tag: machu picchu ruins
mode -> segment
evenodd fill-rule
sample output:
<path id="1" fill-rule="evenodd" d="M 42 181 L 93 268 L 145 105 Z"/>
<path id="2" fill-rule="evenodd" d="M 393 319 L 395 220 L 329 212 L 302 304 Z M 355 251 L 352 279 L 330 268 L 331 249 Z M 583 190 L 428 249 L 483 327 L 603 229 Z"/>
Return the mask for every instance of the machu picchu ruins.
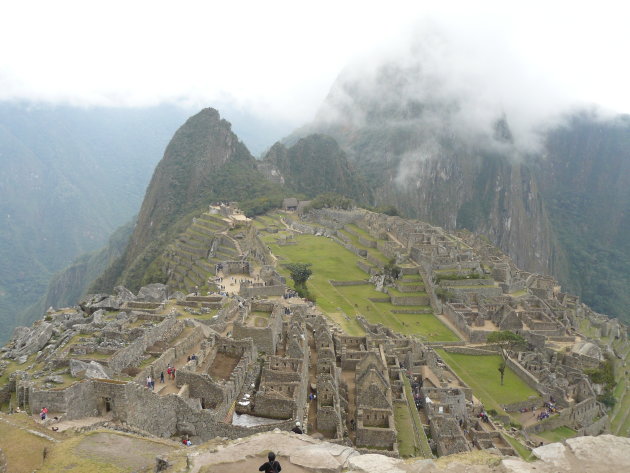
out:
<path id="1" fill-rule="evenodd" d="M 189 226 L 166 250 L 160 262 L 167 282 L 144 285 L 136 294 L 119 285 L 112 294 L 91 294 L 70 308 L 50 309 L 32 328 L 18 327 L 0 355 L 0 403 L 10 412 L 22 411 L 37 416 L 46 407 L 41 423 L 54 429 L 71 421 L 90 418 L 93 428 L 105 425 L 162 438 L 186 438 L 197 444 L 217 438 L 238 439 L 266 431 L 290 431 L 298 424 L 310 437 L 392 457 L 434 457 L 485 449 L 516 457 L 546 441 L 548 433 L 563 431 L 567 437 L 611 433 L 611 418 L 628 414 L 605 406 L 610 387 L 596 376 L 608 362 L 624 367 L 630 350 L 626 325 L 592 311 L 576 297 L 563 292 L 554 278 L 521 270 L 486 240 L 467 232 L 452 234 L 426 223 L 362 210 L 309 209 L 299 214 L 294 209 L 278 210 L 254 219 L 246 218 L 234 204 L 218 204 L 192 219 Z M 346 256 L 333 280 L 315 265 L 309 299 L 302 298 L 293 290 L 285 266 L 304 242 L 309 242 L 310 261 L 326 258 L 317 245 L 332 245 Z M 491 334 L 507 332 L 519 335 L 525 342 L 518 346 L 492 341 Z M 498 383 L 501 362 L 509 385 L 500 395 L 484 383 Z M 486 365 L 481 378 L 465 366 Z M 620 382 L 623 396 L 628 396 L 626 376 Z"/>

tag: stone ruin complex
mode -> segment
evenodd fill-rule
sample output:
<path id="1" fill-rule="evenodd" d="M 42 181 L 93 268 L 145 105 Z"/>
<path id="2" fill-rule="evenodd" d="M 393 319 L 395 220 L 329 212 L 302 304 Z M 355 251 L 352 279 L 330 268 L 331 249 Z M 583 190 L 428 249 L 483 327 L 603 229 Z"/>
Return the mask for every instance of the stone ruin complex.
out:
<path id="1" fill-rule="evenodd" d="M 152 435 L 164 437 L 188 436 L 198 442 L 216 437 L 237 438 L 272 429 L 290 430 L 299 421 L 308 434 L 368 452 L 398 456 L 396 409 L 414 411 L 414 436 L 420 455 L 431 456 L 491 448 L 516 455 L 495 416 L 486 423 L 477 415 L 484 409 L 472 390 L 440 358 L 434 349 L 471 354 L 499 353 L 504 348 L 484 344 L 490 332 L 507 329 L 525 337 L 529 348 L 504 352 L 507 365 L 540 397 L 503 408 L 510 413 L 553 399 L 560 414 L 522 429 L 523 436 L 559 426 L 569 426 L 583 436 L 607 432 L 608 416 L 597 399 L 598 389 L 583 372 L 597 366 L 615 347 L 581 332 L 582 321 L 588 319 L 606 339 L 627 341 L 626 326 L 593 312 L 575 297 L 562 292 L 554 279 L 518 270 L 511 261 L 482 239 L 466 232 L 454 236 L 428 224 L 364 211 L 317 210 L 310 213 L 307 220 L 286 219 L 286 228 L 331 238 L 361 257 L 358 265 L 379 283 L 384 263 L 369 253 L 374 247 L 400 265 L 404 274 L 418 275 L 427 295 L 412 295 L 418 288 L 394 283 L 393 305 L 429 304 L 463 338 L 461 342 L 430 342 L 401 334 L 358 317 L 364 336 L 348 336 L 309 301 L 287 296 L 285 281 L 276 271 L 268 247 L 259 239 L 258 228 L 224 205 L 194 219 L 190 228 L 171 245 L 163 258 L 167 284 L 151 284 L 135 294 L 120 286 L 111 294 L 89 295 L 75 308 L 51 310 L 31 328 L 19 327 L 1 353 L 0 372 L 14 366 L 7 383 L 0 387 L 0 402 L 36 413 L 43 407 L 63 419 L 101 417 Z M 356 247 L 346 231 L 352 223 L 371 236 L 355 235 L 364 242 Z M 175 367 L 174 379 L 167 373 Z M 149 377 L 156 385 L 147 387 Z"/>

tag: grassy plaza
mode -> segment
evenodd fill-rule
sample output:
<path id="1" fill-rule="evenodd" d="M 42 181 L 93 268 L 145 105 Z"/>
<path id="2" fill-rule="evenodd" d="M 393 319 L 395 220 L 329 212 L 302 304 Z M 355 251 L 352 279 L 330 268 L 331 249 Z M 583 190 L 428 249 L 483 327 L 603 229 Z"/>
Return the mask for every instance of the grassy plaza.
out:
<path id="1" fill-rule="evenodd" d="M 388 298 L 387 294 L 375 290 L 374 286 L 367 281 L 368 275 L 356 265 L 359 257 L 330 238 L 311 235 L 297 235 L 292 238 L 295 244 L 281 245 L 275 241 L 284 234 L 266 234 L 264 239 L 278 259 L 278 270 L 288 278 L 288 272 L 281 264 L 292 262 L 311 263 L 313 273 L 307 284 L 311 293 L 315 295 L 318 306 L 332 319 L 351 335 L 361 335 L 363 331 L 354 318 L 360 314 L 372 323 L 380 323 L 402 334 L 418 336 L 429 341 L 455 341 L 459 338 L 432 314 L 430 306 L 395 306 L 389 302 L 382 302 L 369 300 Z M 365 281 L 365 283 L 351 286 L 332 286 L 331 281 Z M 393 313 L 392 311 L 402 309 L 428 312 L 412 314 Z"/>
<path id="2" fill-rule="evenodd" d="M 505 371 L 504 386 L 500 382 L 500 374 L 498 369 L 501 359 L 500 355 L 470 355 L 454 353 L 449 353 L 443 350 L 436 350 L 440 356 L 459 377 L 473 389 L 474 394 L 484 405 L 488 409 L 492 408 L 498 411 L 502 411 L 502 405 L 524 401 L 533 396 L 539 397 L 538 393 L 526 384 L 508 367 Z"/>

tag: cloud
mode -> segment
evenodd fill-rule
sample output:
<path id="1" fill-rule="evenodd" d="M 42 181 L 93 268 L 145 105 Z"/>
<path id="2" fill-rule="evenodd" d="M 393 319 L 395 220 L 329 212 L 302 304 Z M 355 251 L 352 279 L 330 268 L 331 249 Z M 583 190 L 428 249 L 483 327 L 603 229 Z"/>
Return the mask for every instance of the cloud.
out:
<path id="1" fill-rule="evenodd" d="M 265 117 L 298 123 L 310 120 L 342 67 L 355 58 L 372 60 L 386 52 L 407 48 L 407 42 L 424 19 L 431 17 L 445 26 L 456 47 L 473 54 L 454 54 L 458 62 L 448 71 L 437 52 L 452 54 L 436 37 L 431 65 L 436 74 L 453 73 L 453 77 L 468 77 L 470 82 L 452 80 L 445 85 L 464 93 L 472 88 L 480 94 L 479 102 L 489 104 L 485 97 L 506 98 L 491 105 L 506 110 L 515 106 L 533 116 L 539 109 L 527 100 L 543 79 L 556 85 L 562 93 L 624 111 L 630 111 L 630 97 L 624 92 L 630 76 L 625 60 L 625 6 L 606 1 L 584 6 L 576 3 L 531 1 L 521 6 L 495 1 L 463 2 L 445 1 L 429 8 L 424 2 L 397 0 L 387 2 L 322 0 L 316 4 L 284 0 L 268 2 L 236 0 L 232 2 L 211 2 L 196 0 L 179 3 L 156 0 L 93 2 L 62 0 L 53 2 L 33 1 L 5 2 L 0 9 L 4 21 L 0 33 L 0 100 L 23 99 L 84 105 L 141 106 L 166 102 L 208 105 L 223 101 Z M 493 72 L 495 89 L 483 88 L 483 77 L 473 75 L 472 70 Z M 508 86 L 515 56 L 524 64 L 515 80 L 517 88 Z M 527 129 L 526 124 L 517 123 L 514 117 L 513 127 Z"/>

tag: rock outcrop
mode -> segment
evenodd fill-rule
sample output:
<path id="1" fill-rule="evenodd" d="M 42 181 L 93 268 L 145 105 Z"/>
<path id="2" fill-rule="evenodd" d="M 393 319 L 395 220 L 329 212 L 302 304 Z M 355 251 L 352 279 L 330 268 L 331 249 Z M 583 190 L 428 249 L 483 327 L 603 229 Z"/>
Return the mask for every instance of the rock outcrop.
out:
<path id="1" fill-rule="evenodd" d="M 336 473 L 343 471 L 350 473 L 426 473 L 437 472 L 460 473 L 618 473 L 630 471 L 630 457 L 626 454 L 630 446 L 630 439 L 606 435 L 595 437 L 581 437 L 567 440 L 566 444 L 555 443 L 533 450 L 539 459 L 533 462 L 527 462 L 515 457 L 506 457 L 486 452 L 472 452 L 446 456 L 439 459 L 415 459 L 402 460 L 378 454 L 361 454 L 352 448 L 317 440 L 307 436 L 283 432 L 269 432 L 213 446 L 203 445 L 195 448 L 187 454 L 189 465 L 193 472 L 207 467 L 212 472 L 212 465 L 219 465 L 226 471 L 245 471 L 245 462 L 252 468 L 265 461 L 265 451 L 275 451 L 283 468 L 301 472 Z M 183 471 L 172 465 L 181 464 L 175 460 L 183 454 L 177 453 L 159 459 L 164 471 L 173 473 Z"/>
<path id="2" fill-rule="evenodd" d="M 24 327 L 17 327 L 11 340 L 9 345 L 13 347 L 9 352 L 8 356 L 15 359 L 30 355 L 39 351 L 48 343 L 53 333 L 53 328 L 52 324 L 46 322 L 42 322 L 30 328 Z"/>

